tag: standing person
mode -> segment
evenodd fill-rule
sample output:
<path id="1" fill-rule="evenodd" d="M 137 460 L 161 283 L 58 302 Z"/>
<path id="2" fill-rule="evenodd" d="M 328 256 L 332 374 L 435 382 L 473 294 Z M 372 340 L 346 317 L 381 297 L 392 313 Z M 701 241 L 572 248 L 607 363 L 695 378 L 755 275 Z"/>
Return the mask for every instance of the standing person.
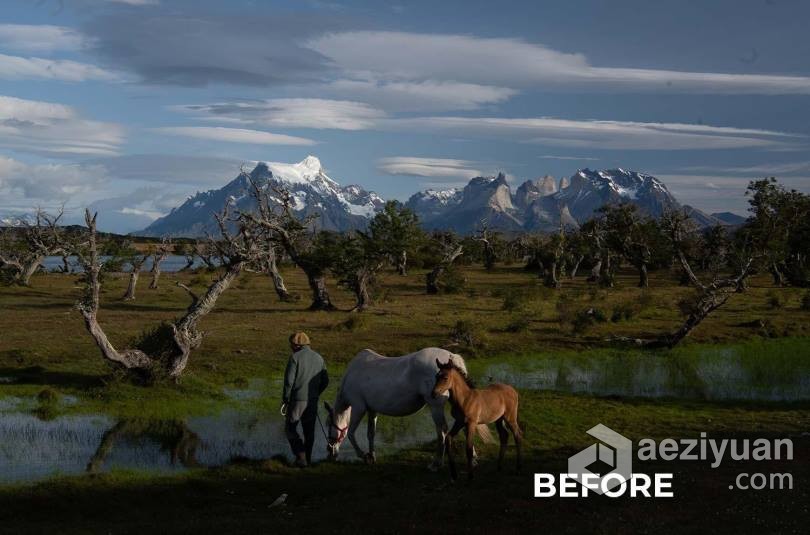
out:
<path id="1" fill-rule="evenodd" d="M 326 388 L 329 381 L 323 357 L 310 348 L 310 339 L 305 332 L 296 332 L 288 338 L 293 352 L 288 361 L 285 373 L 282 400 L 282 414 L 285 414 L 285 431 L 295 457 L 295 466 L 303 468 L 310 463 L 313 448 L 319 396 Z M 297 429 L 300 421 L 304 437 L 302 441 Z"/>

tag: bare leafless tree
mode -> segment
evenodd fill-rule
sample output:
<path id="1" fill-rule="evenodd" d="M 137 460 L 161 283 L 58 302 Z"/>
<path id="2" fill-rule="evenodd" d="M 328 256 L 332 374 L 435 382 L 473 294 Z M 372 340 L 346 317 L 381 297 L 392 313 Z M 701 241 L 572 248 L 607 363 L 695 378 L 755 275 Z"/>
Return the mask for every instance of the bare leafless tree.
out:
<path id="1" fill-rule="evenodd" d="M 101 270 L 96 233 L 96 215 L 87 210 L 85 216 L 88 233 L 87 243 L 78 253 L 85 272 L 86 290 L 84 297 L 76 304 L 84 319 L 86 328 L 99 348 L 104 359 L 116 367 L 150 379 L 163 376 L 178 380 L 186 368 L 191 351 L 200 346 L 204 335 L 198 328 L 198 322 L 213 309 L 218 299 L 249 263 L 257 261 L 261 253 L 259 244 L 252 229 L 240 224 L 236 233 L 229 232 L 228 227 L 230 221 L 227 208 L 222 213 L 216 215 L 222 238 L 213 244 L 225 260 L 221 276 L 212 282 L 203 295 L 198 297 L 188 286 L 176 283 L 190 295 L 192 301 L 185 314 L 171 324 L 164 324 L 145 335 L 134 348 L 116 349 L 110 341 L 98 321 L 101 287 L 99 274 Z"/>
<path id="2" fill-rule="evenodd" d="M 186 260 L 186 264 L 178 270 L 178 273 L 189 271 L 193 266 L 197 256 L 196 244 L 182 243 L 175 247 L 175 254 L 184 256 Z"/>
<path id="3" fill-rule="evenodd" d="M 67 241 L 64 231 L 59 227 L 59 222 L 65 212 L 62 208 L 56 215 L 51 215 L 38 208 L 34 222 L 23 221 L 21 229 L 12 228 L 5 230 L 4 241 L 6 251 L 0 250 L 0 269 L 4 272 L 8 283 L 29 286 L 31 278 L 41 266 L 47 256 L 64 254 Z"/>
<path id="4" fill-rule="evenodd" d="M 172 244 L 170 238 L 164 237 L 159 245 L 156 247 L 152 253 L 152 259 L 153 261 L 151 269 L 152 277 L 149 288 L 154 289 L 158 289 L 158 283 L 161 273 L 161 264 L 172 249 Z"/>
<path id="5" fill-rule="evenodd" d="M 288 302 L 294 301 L 297 298 L 289 292 L 286 286 L 278 267 L 278 254 L 275 244 L 271 238 L 266 239 L 266 252 L 265 259 L 263 263 L 266 273 L 270 276 L 276 293 L 281 301 Z"/>
<path id="6" fill-rule="evenodd" d="M 492 270 L 494 268 L 497 258 L 497 254 L 489 232 L 489 222 L 487 218 L 485 218 L 480 221 L 478 229 L 473 239 L 482 243 L 483 250 L 484 267 L 488 270 Z"/>
<path id="7" fill-rule="evenodd" d="M 212 245 L 212 241 L 210 240 L 197 245 L 196 249 L 196 253 L 206 266 L 207 270 L 216 270 L 220 263 L 217 257 L 217 249 Z"/>
<path id="8" fill-rule="evenodd" d="M 297 217 L 293 211 L 292 194 L 285 188 L 268 184 L 263 187 L 243 171 L 244 175 L 251 185 L 251 193 L 256 201 L 257 212 L 244 211 L 239 213 L 240 220 L 245 224 L 258 226 L 266 231 L 267 239 L 280 245 L 288 256 L 306 275 L 312 294 L 311 310 L 334 310 L 326 284 L 326 273 L 318 258 L 312 254 L 312 241 L 308 232 L 316 215 L 303 218 Z"/>
<path id="9" fill-rule="evenodd" d="M 724 304 L 743 287 L 759 255 L 749 243 L 744 243 L 734 252 L 736 256 L 731 263 L 735 269 L 733 274 L 726 276 L 710 272 L 711 279 L 704 281 L 693 270 L 684 251 L 684 244 L 690 240 L 697 230 L 693 220 L 684 212 L 674 211 L 664 215 L 661 222 L 662 226 L 672 244 L 676 260 L 696 291 L 694 298 L 684 305 L 687 316 L 682 325 L 674 331 L 652 340 L 635 340 L 639 344 L 649 347 L 673 347 L 679 343 L 713 312 Z"/>
<path id="10" fill-rule="evenodd" d="M 122 299 L 125 300 L 135 300 L 136 296 L 136 290 L 139 274 L 144 264 L 149 257 L 148 254 L 141 255 L 137 254 L 132 256 L 129 262 L 131 267 L 127 289 Z"/>

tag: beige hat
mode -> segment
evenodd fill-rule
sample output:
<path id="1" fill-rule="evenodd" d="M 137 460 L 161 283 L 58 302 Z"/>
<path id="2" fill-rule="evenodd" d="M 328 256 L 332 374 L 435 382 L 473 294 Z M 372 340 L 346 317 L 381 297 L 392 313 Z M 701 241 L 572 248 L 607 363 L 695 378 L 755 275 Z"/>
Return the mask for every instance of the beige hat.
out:
<path id="1" fill-rule="evenodd" d="M 309 346 L 311 342 L 308 336 L 305 332 L 299 331 L 290 336 L 290 342 L 298 346 Z"/>

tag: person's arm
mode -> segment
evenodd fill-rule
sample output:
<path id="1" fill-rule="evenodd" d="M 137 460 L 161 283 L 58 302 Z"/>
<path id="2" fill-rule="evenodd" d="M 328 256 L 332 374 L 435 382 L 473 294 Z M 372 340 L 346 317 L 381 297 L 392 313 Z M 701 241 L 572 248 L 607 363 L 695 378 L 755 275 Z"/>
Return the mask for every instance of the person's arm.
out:
<path id="1" fill-rule="evenodd" d="M 297 370 L 298 364 L 294 354 L 288 360 L 285 372 L 282 399 L 282 403 L 288 403 L 290 398 L 297 374 Z"/>
<path id="2" fill-rule="evenodd" d="M 329 378 L 327 370 L 325 366 L 324 366 L 320 373 L 320 387 L 319 396 L 328 386 L 329 382 Z"/>

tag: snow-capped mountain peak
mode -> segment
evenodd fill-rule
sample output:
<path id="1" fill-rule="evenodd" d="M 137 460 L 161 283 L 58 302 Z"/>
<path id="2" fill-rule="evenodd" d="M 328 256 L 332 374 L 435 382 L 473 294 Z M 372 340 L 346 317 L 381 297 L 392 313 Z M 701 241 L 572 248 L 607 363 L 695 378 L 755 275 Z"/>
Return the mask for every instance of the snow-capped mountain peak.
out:
<path id="1" fill-rule="evenodd" d="M 374 192 L 369 192 L 356 185 L 344 187 L 327 176 L 319 159 L 311 155 L 296 163 L 270 162 L 258 162 L 249 174 L 251 180 L 264 188 L 279 186 L 286 188 L 291 194 L 294 210 L 304 215 L 317 214 L 316 226 L 320 229 L 342 231 L 366 227 L 370 219 L 384 206 L 384 200 Z M 221 189 L 198 193 L 166 216 L 157 220 L 144 230 L 144 235 L 172 235 L 197 236 L 216 231 L 211 213 L 219 210 L 227 203 L 240 210 L 252 210 L 256 203 L 250 194 L 248 177 L 240 175 Z"/>
<path id="2" fill-rule="evenodd" d="M 338 189 L 339 185 L 324 173 L 320 160 L 317 157 L 309 155 L 303 160 L 297 163 L 269 162 L 258 162 L 257 165 L 263 165 L 267 167 L 272 174 L 277 180 L 291 184 L 309 184 L 318 183 L 331 189 Z"/>

